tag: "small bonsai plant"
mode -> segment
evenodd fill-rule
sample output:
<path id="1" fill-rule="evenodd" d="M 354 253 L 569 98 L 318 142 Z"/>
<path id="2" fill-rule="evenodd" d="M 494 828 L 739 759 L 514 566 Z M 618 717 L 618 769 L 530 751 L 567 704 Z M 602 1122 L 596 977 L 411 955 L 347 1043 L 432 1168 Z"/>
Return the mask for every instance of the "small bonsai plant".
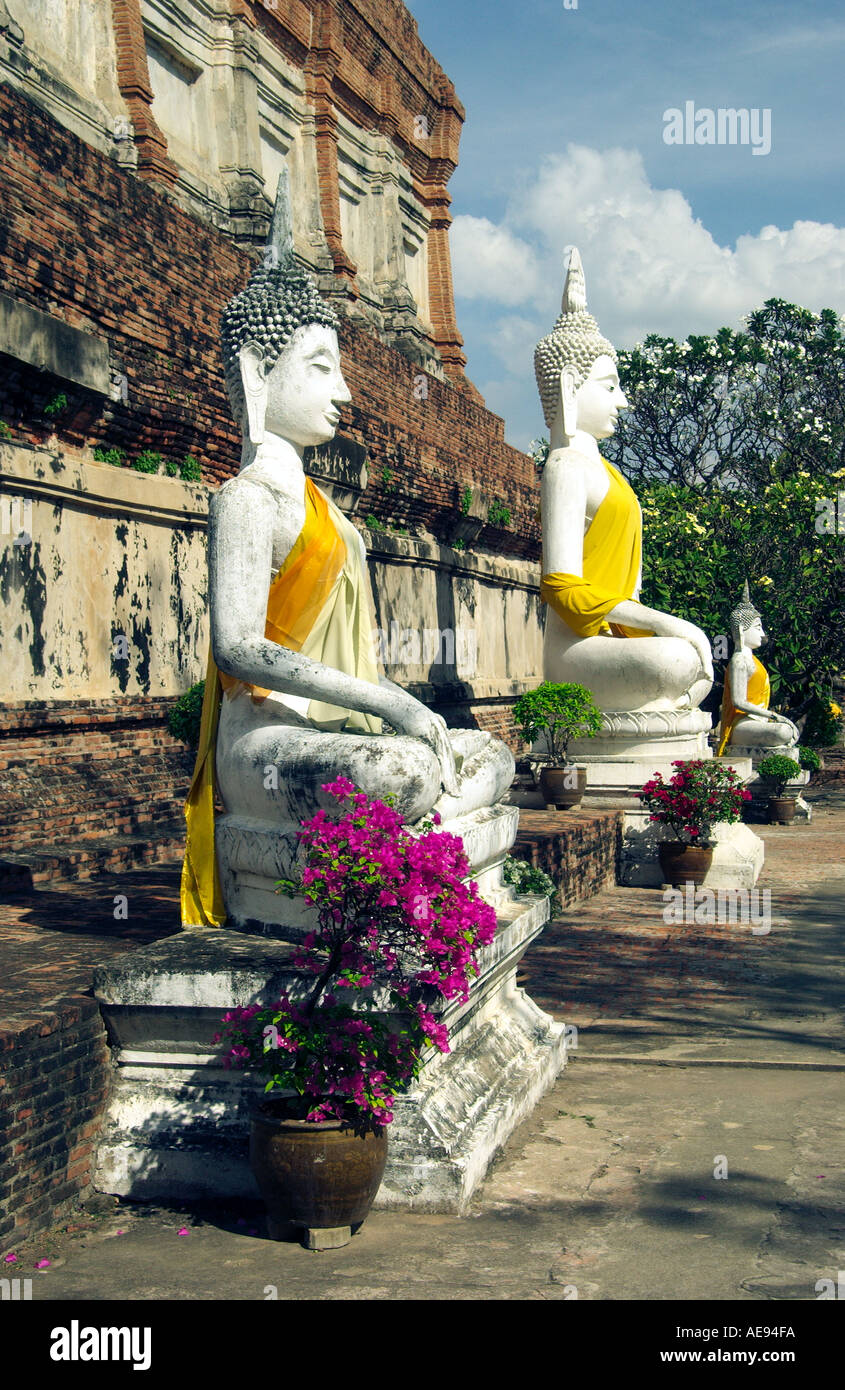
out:
<path id="1" fill-rule="evenodd" d="M 566 766 L 568 743 L 575 737 L 593 737 L 600 731 L 602 720 L 601 712 L 588 689 L 580 684 L 543 682 L 537 689 L 524 693 L 515 703 L 513 710 L 514 723 L 523 740 L 532 744 L 542 735 L 547 748 L 547 762 L 550 767 Z"/>
<path id="2" fill-rule="evenodd" d="M 503 867 L 503 878 L 505 883 L 511 885 L 518 895 L 542 896 L 551 899 L 555 897 L 557 888 L 552 878 L 543 870 L 534 866 L 523 860 L 507 855 Z"/>
<path id="3" fill-rule="evenodd" d="M 821 768 L 821 758 L 818 752 L 813 748 L 800 747 L 796 750 L 801 769 L 808 771 L 812 774 L 818 772 Z"/>
<path id="4" fill-rule="evenodd" d="M 493 940 L 497 916 L 467 876 L 469 866 L 459 838 L 436 830 L 437 814 L 421 830 L 412 832 L 388 802 L 369 798 L 343 777 L 322 787 L 338 804 L 339 818 L 333 821 L 323 809 L 303 824 L 298 836 L 306 858 L 298 879 L 282 880 L 276 888 L 292 897 L 301 895 L 317 909 L 317 925 L 294 956 L 294 965 L 303 972 L 302 998 L 284 992 L 275 1004 L 239 1007 L 224 1016 L 225 1031 L 214 1039 L 229 1042 L 227 1063 L 256 1069 L 267 1077 L 265 1092 L 278 1090 L 287 1118 L 317 1122 L 335 1117 L 364 1133 L 381 1130 L 392 1121 L 394 1099 L 418 1073 L 426 1045 L 449 1052 L 448 1030 L 432 1013 L 431 997 L 467 1000 L 479 948 Z"/>
<path id="5" fill-rule="evenodd" d="M 788 782 L 799 775 L 801 768 L 799 763 L 793 759 L 782 754 L 773 754 L 762 760 L 757 767 L 758 776 L 774 785 L 774 795 L 779 798 L 783 796 Z"/>
<path id="6" fill-rule="evenodd" d="M 743 803 L 751 799 L 751 793 L 743 787 L 735 769 L 710 760 L 677 760 L 672 764 L 677 770 L 667 783 L 660 773 L 645 783 L 638 797 L 650 814 L 650 822 L 669 825 L 680 842 L 704 848 L 708 847 L 713 823 L 737 823 L 741 818 Z"/>
<path id="7" fill-rule="evenodd" d="M 205 687 L 205 681 L 202 680 L 176 699 L 168 715 L 168 728 L 171 735 L 194 749 L 198 746 Z"/>

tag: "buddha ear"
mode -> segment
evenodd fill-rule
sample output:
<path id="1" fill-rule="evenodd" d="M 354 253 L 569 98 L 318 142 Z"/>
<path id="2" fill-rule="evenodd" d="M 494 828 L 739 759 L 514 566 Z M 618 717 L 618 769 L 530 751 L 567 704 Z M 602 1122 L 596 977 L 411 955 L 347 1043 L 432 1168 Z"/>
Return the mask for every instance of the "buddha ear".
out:
<path id="1" fill-rule="evenodd" d="M 264 437 L 267 394 L 264 353 L 261 347 L 253 342 L 247 342 L 239 351 L 239 365 L 247 414 L 249 441 L 257 445 L 263 443 Z"/>
<path id="2" fill-rule="evenodd" d="M 563 432 L 566 437 L 571 439 L 575 434 L 577 427 L 577 387 L 575 375 L 571 368 L 563 367 L 560 377 L 562 417 Z"/>

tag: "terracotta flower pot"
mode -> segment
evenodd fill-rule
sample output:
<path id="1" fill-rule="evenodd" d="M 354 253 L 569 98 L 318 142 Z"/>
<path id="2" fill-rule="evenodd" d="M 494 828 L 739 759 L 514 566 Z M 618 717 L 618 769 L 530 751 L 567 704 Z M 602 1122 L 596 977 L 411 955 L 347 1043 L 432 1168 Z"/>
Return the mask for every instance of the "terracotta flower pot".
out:
<path id="1" fill-rule="evenodd" d="M 544 765 L 540 770 L 540 789 L 545 802 L 553 804 L 560 810 L 568 809 L 579 805 L 585 793 L 587 785 L 587 769 L 573 764 L 563 766 L 554 766 Z"/>
<path id="2" fill-rule="evenodd" d="M 790 824 L 795 820 L 796 802 L 794 797 L 783 796 L 770 798 L 768 804 L 768 817 L 770 823 L 783 824 Z"/>
<path id="3" fill-rule="evenodd" d="M 272 1239 L 283 1239 L 291 1226 L 317 1230 L 321 1228 L 343 1229 L 359 1225 L 368 1215 L 382 1179 L 387 1157 L 387 1130 L 359 1135 L 340 1119 L 315 1122 L 284 1118 L 284 1102 L 264 1101 L 253 1113 L 250 1146 L 250 1163 L 268 1212 L 268 1229 Z"/>
<path id="4" fill-rule="evenodd" d="M 658 845 L 658 854 L 664 881 L 674 888 L 688 883 L 701 884 L 712 864 L 713 854 L 712 846 L 705 847 L 686 844 L 679 841 L 664 841 Z"/>

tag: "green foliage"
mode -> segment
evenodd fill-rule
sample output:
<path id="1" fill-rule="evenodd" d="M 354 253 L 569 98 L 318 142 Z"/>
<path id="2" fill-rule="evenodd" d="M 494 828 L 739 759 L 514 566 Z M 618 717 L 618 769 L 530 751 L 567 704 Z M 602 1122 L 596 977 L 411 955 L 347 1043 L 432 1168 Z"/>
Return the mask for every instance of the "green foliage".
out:
<path id="1" fill-rule="evenodd" d="M 531 440 L 529 447 L 529 452 L 537 469 L 542 470 L 548 458 L 550 450 L 550 443 L 544 436 Z"/>
<path id="2" fill-rule="evenodd" d="M 712 638 L 730 633 L 729 618 L 748 577 L 752 602 L 760 609 L 769 641 L 760 654 L 772 680 L 772 706 L 796 719 L 813 708 L 828 708 L 833 679 L 845 666 L 845 545 L 841 536 L 816 533 L 817 499 L 833 495 L 844 486 L 845 468 L 839 476 L 813 477 L 804 472 L 786 481 L 772 480 L 755 495 L 749 491 L 714 489 L 704 494 L 687 487 L 650 482 L 637 485 L 644 523 L 644 580 L 640 599 L 644 604 L 694 622 Z M 805 729 L 806 742 L 823 746 L 825 739 Z"/>
<path id="3" fill-rule="evenodd" d="M 174 478 L 180 476 L 181 465 L 178 460 L 170 458 L 165 461 L 164 468 L 166 476 Z"/>
<path id="4" fill-rule="evenodd" d="M 0 438 L 10 438 L 13 432 L 7 422 L 0 420 Z"/>
<path id="5" fill-rule="evenodd" d="M 628 477 L 699 488 L 716 483 L 757 492 L 774 478 L 786 480 L 806 472 L 814 476 L 834 473 L 845 465 L 845 330 L 837 314 L 829 308 L 817 314 L 775 298 L 748 316 L 746 331 L 722 328 L 714 335 L 691 335 L 683 342 L 651 334 L 642 345 L 620 353 L 620 378 L 631 408 L 621 416 L 615 435 L 602 445 L 607 458 L 621 467 Z"/>
<path id="6" fill-rule="evenodd" d="M 841 743 L 843 720 L 842 713 L 838 705 L 822 697 L 814 701 L 808 713 L 802 736 L 807 743 L 815 747 L 831 747 Z"/>
<path id="7" fill-rule="evenodd" d="M 504 504 L 499 501 L 495 500 L 489 504 L 488 513 L 488 522 L 492 525 L 504 529 L 510 525 L 511 517 L 510 509 Z"/>
<path id="8" fill-rule="evenodd" d="M 578 737 L 593 737 L 600 731 L 602 717 L 590 691 L 580 684 L 543 682 L 539 687 L 522 695 L 515 703 L 513 709 L 514 724 L 524 741 L 532 744 L 542 734 L 546 744 L 549 762 L 553 765 L 565 763 L 568 744 L 571 739 Z"/>
<path id="9" fill-rule="evenodd" d="M 192 455 L 188 454 L 182 462 L 179 468 L 179 474 L 182 480 L 192 482 L 196 482 L 201 481 L 201 466 L 198 460 Z"/>
<path id="10" fill-rule="evenodd" d="M 800 774 L 800 764 L 793 759 L 781 754 L 774 754 L 762 760 L 757 767 L 758 776 L 775 784 L 777 796 L 782 796 L 788 782 Z"/>
<path id="11" fill-rule="evenodd" d="M 66 393 L 58 393 L 45 404 L 43 413 L 50 418 L 54 418 L 63 412 L 68 407 L 68 399 Z"/>
<path id="12" fill-rule="evenodd" d="M 397 483 L 392 469 L 387 467 L 382 468 L 380 476 L 383 487 L 388 491 L 395 491 L 397 487 Z"/>
<path id="13" fill-rule="evenodd" d="M 365 526 L 370 530 L 374 532 L 383 532 L 388 528 L 376 517 L 372 514 L 370 514 L 365 517 L 364 522 Z"/>
<path id="14" fill-rule="evenodd" d="M 458 551 L 466 551 L 467 548 L 465 540 L 461 538 L 457 538 L 451 542 L 451 548 Z"/>
<path id="15" fill-rule="evenodd" d="M 505 883 L 513 886 L 518 895 L 533 895 L 546 897 L 552 899 L 556 896 L 557 888 L 552 878 L 542 870 L 531 865 L 524 861 L 508 855 L 503 864 L 503 878 Z"/>
<path id="16" fill-rule="evenodd" d="M 469 514 L 473 498 L 473 491 L 472 486 L 468 485 L 462 490 L 459 501 L 459 510 L 461 514 L 465 516 Z"/>
<path id="17" fill-rule="evenodd" d="M 807 747 L 801 747 L 797 749 L 798 759 L 801 769 L 806 770 L 812 773 L 820 771 L 821 765 L 821 758 L 815 749 Z"/>
<path id="18" fill-rule="evenodd" d="M 108 464 L 117 467 L 123 467 L 126 457 L 125 452 L 115 447 L 107 449 L 99 447 L 93 451 L 93 456 L 96 461 Z"/>
<path id="19" fill-rule="evenodd" d="M 186 692 L 176 699 L 168 715 L 168 728 L 172 736 L 182 741 L 192 748 L 198 747 L 205 683 L 204 679 L 193 686 Z"/>
<path id="20" fill-rule="evenodd" d="M 158 473 L 163 461 L 161 454 L 150 450 L 145 450 L 140 453 L 131 465 L 133 469 L 142 473 L 150 474 L 154 474 Z"/>

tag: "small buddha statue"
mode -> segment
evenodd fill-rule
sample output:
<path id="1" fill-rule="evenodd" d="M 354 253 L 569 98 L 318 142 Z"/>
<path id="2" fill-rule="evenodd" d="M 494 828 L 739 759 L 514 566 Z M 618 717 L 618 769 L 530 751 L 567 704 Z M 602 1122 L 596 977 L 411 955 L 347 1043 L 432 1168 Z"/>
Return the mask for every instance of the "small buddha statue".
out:
<path id="1" fill-rule="evenodd" d="M 756 757 L 774 751 L 789 755 L 799 742 L 799 731 L 791 720 L 769 708 L 770 682 L 766 668 L 754 653 L 766 640 L 760 613 L 751 603 L 748 583 L 746 579 L 742 600 L 730 615 L 731 632 L 734 648 L 725 675 L 721 715 L 719 756 L 737 754 L 740 749 Z"/>
<path id="2" fill-rule="evenodd" d="M 273 910 L 272 881 L 286 873 L 301 820 L 335 804 L 320 785 L 346 776 L 371 797 L 393 796 L 396 808 L 411 825 L 436 810 L 444 823 L 499 801 L 512 782 L 515 762 L 508 748 L 483 730 L 448 730 L 444 719 L 380 673 L 375 657 L 373 604 L 362 536 L 304 471 L 304 451 L 332 439 L 350 395 L 341 370 L 335 311 L 320 297 L 315 281 L 294 259 L 287 184 L 279 186 L 268 251 L 245 288 L 228 302 L 221 320 L 225 380 L 233 411 L 243 431 L 242 467 L 210 498 L 209 553 L 211 646 L 197 762 L 186 808 L 188 831 L 182 890 L 182 925 L 220 925 L 228 915 L 233 924 Z M 226 809 L 215 827 L 215 797 Z M 257 907 L 248 886 L 261 882 Z"/>
<path id="3" fill-rule="evenodd" d="M 710 718 L 698 708 L 713 683 L 712 655 L 707 635 L 693 623 L 642 604 L 638 598 L 642 580 L 642 517 L 637 497 L 621 473 L 601 456 L 598 442 L 610 436 L 627 401 L 619 384 L 616 350 L 600 333 L 595 318 L 587 312 L 585 280 L 578 251 L 570 247 L 560 316 L 551 333 L 540 341 L 535 352 L 535 372 L 550 438 L 550 453 L 543 472 L 541 498 L 543 542 L 541 596 L 548 606 L 544 643 L 544 679 L 555 682 L 576 682 L 588 687 L 605 715 L 605 733 L 612 733 L 621 716 L 632 716 L 625 727 L 630 733 L 683 732 L 702 741 Z"/>

